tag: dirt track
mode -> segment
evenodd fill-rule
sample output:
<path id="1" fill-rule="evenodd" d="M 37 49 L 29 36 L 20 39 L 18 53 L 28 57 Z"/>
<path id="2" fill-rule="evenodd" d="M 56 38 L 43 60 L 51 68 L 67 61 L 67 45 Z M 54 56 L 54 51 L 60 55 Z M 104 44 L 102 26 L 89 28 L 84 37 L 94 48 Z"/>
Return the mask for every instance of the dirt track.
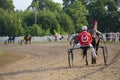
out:
<path id="1" fill-rule="evenodd" d="M 89 65 L 87 66 L 85 65 L 85 61 L 82 59 L 81 50 L 78 50 L 74 51 L 74 59 L 75 57 L 74 63 L 74 67 L 70 68 L 69 69 L 67 58 L 67 49 L 69 48 L 69 44 L 67 43 L 34 43 L 36 44 L 27 45 L 23 45 L 21 46 L 17 44 L 12 44 L 8 45 L 0 44 L 0 51 L 11 52 L 21 54 L 25 54 L 27 57 L 24 59 L 11 64 L 5 66 L 1 68 L 0 69 L 0 80 L 120 80 L 120 45 L 108 45 L 109 55 L 108 62 L 108 66 L 105 66 L 103 62 L 103 57 L 101 53 L 102 53 L 100 48 L 99 53 L 99 54 L 97 58 L 97 64 L 92 65 L 89 56 Z M 88 52 L 88 53 L 90 57 L 89 50 Z"/>

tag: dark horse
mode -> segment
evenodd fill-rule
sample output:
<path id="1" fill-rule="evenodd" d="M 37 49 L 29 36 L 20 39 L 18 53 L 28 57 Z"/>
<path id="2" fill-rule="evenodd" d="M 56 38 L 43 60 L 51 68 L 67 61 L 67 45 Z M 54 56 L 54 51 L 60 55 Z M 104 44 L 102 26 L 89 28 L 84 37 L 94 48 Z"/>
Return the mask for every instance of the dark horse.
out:
<path id="1" fill-rule="evenodd" d="M 91 34 L 92 38 L 92 44 L 96 52 L 96 54 L 97 54 L 99 46 L 100 41 L 100 37 L 101 33 L 98 31 L 97 30 L 98 25 L 97 27 L 98 23 L 97 20 L 94 20 L 92 23 L 92 26 L 91 26 L 89 30 L 88 28 L 88 32 Z M 95 64 L 96 62 L 97 61 L 92 58 L 92 64 Z"/>
<path id="2" fill-rule="evenodd" d="M 4 43 L 6 44 L 9 43 L 14 43 L 15 40 L 15 36 L 9 36 L 7 40 L 6 39 Z"/>
<path id="3" fill-rule="evenodd" d="M 96 51 L 96 55 L 97 54 L 98 48 L 100 41 L 100 36 L 101 34 L 97 32 L 97 24 L 98 24 L 97 20 L 94 20 L 92 23 L 91 29 L 88 30 L 88 33 L 89 31 L 92 36 L 92 44 Z"/>
<path id="4" fill-rule="evenodd" d="M 31 44 L 32 36 L 29 34 L 25 35 L 24 38 L 25 44 L 29 44 L 27 43 Z"/>
<path id="5" fill-rule="evenodd" d="M 88 33 L 89 31 L 92 37 L 92 44 L 96 52 L 97 55 L 98 47 L 100 42 L 100 38 L 98 33 L 96 32 L 97 28 L 97 22 L 98 21 L 94 20 L 92 25 L 90 29 L 88 29 Z M 87 50 L 91 47 L 88 46 L 86 47 L 81 47 L 81 48 L 83 52 L 82 51 L 83 57 L 83 58 L 86 57 L 85 62 L 86 60 L 86 65 L 88 65 L 87 56 Z M 75 46 L 78 42 L 77 37 L 77 34 L 75 37 L 70 39 L 70 45 L 72 45 L 73 50 Z M 96 62 L 96 58 L 95 60 L 92 56 L 92 62 L 90 63 L 95 64 Z"/>

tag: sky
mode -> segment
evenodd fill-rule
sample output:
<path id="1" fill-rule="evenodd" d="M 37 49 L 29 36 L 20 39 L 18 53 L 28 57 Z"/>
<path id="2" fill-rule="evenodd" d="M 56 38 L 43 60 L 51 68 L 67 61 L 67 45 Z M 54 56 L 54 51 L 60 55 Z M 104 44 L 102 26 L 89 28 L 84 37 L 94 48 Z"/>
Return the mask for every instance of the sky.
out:
<path id="1" fill-rule="evenodd" d="M 23 12 L 26 8 L 27 10 L 27 7 L 31 4 L 32 0 L 13 0 L 13 3 L 15 7 L 15 11 L 17 9 L 18 10 L 22 10 Z M 55 2 L 62 3 L 62 0 L 52 0 Z"/>

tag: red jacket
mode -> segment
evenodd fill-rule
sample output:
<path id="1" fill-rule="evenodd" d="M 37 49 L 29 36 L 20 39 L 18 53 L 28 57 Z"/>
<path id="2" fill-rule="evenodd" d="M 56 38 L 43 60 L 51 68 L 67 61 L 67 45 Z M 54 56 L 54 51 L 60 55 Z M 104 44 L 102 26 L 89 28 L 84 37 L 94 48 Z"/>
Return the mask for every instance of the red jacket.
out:
<path id="1" fill-rule="evenodd" d="M 80 32 L 78 36 L 78 40 L 81 46 L 89 46 L 92 41 L 92 37 L 90 33 L 86 31 L 82 31 L 84 32 Z"/>

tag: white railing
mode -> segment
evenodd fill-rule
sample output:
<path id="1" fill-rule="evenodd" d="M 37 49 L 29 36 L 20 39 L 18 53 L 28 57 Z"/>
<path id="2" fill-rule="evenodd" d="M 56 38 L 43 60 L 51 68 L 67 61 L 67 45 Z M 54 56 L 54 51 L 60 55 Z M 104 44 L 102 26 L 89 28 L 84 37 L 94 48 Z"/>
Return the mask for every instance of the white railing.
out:
<path id="1" fill-rule="evenodd" d="M 36 42 L 47 41 L 47 37 L 46 36 L 42 37 L 33 36 L 32 38 L 32 42 Z M 0 42 L 5 42 L 8 38 L 9 37 L 0 37 Z M 15 42 L 19 42 L 20 38 L 21 37 L 15 37 Z"/>
<path id="2" fill-rule="evenodd" d="M 52 35 L 50 36 L 42 36 L 44 37 L 37 36 L 33 36 L 32 38 L 32 42 L 39 42 L 50 41 L 48 40 L 53 41 L 55 41 L 55 37 Z M 111 41 L 120 41 L 120 32 L 115 33 L 111 32 L 112 33 L 102 33 L 105 35 L 106 39 L 106 40 Z M 0 37 L 0 42 L 5 42 L 8 38 L 9 37 Z M 68 37 L 69 39 L 68 35 L 64 35 L 64 39 L 61 40 L 69 40 Z M 20 39 L 20 37 L 15 37 L 15 42 L 18 42 Z M 58 36 L 57 39 L 57 41 L 59 41 L 61 37 L 62 36 Z"/>
<path id="3" fill-rule="evenodd" d="M 106 35 L 106 40 L 111 41 L 120 41 L 120 32 L 115 32 L 117 33 L 111 32 L 109 33 L 104 33 L 105 37 Z"/>
<path id="4" fill-rule="evenodd" d="M 44 37 L 37 36 L 33 36 L 31 41 L 34 42 L 40 42 L 51 41 L 55 41 L 55 37 L 53 36 L 42 36 Z M 4 42 L 8 40 L 8 37 L 0 37 L 0 42 Z M 21 37 L 15 37 L 15 41 L 13 42 L 19 42 Z M 60 38 L 62 37 L 57 37 L 57 41 L 60 41 L 61 40 Z M 63 40 L 67 40 L 65 36 L 64 39 L 62 39 Z"/>

